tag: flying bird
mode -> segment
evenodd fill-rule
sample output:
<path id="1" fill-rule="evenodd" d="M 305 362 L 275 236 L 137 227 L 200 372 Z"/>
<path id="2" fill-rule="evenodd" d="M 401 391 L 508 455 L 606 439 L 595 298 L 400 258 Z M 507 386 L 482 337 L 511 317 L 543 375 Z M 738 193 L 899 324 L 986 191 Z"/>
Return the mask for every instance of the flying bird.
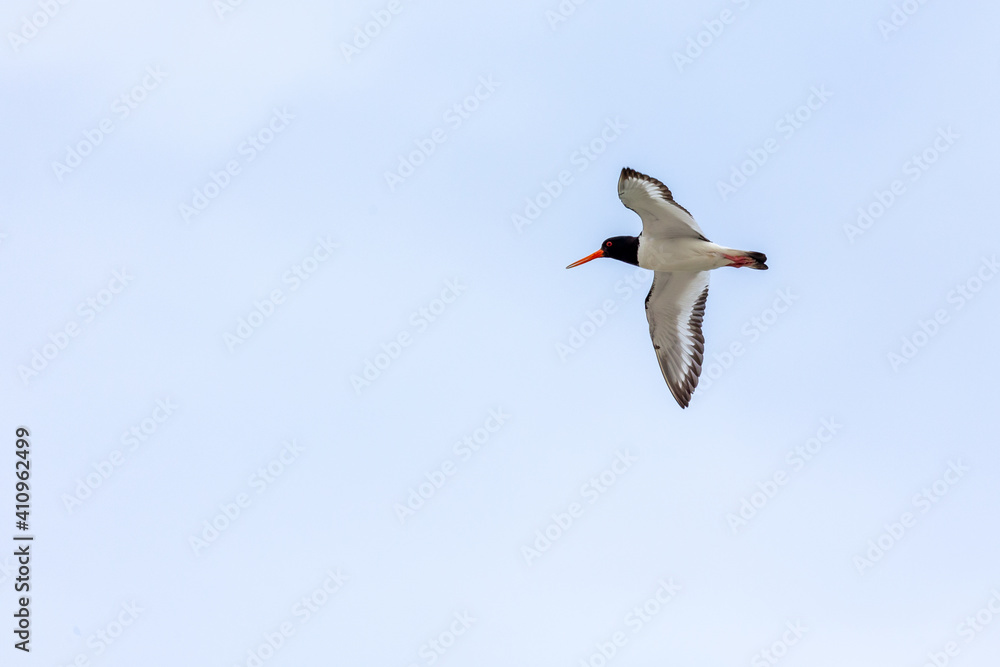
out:
<path id="1" fill-rule="evenodd" d="M 654 271 L 653 283 L 645 301 L 645 305 L 650 334 L 662 374 L 674 398 L 682 408 L 686 408 L 699 381 L 704 353 L 702 326 L 708 292 L 709 270 L 728 266 L 767 270 L 766 256 L 759 252 L 738 250 L 718 245 L 708 240 L 690 213 L 674 200 L 670 190 L 658 180 L 627 167 L 622 170 L 618 184 L 618 194 L 623 204 L 638 214 L 643 222 L 640 236 L 617 236 L 606 239 L 599 250 L 565 267 L 572 268 L 601 257 L 611 258 Z"/>

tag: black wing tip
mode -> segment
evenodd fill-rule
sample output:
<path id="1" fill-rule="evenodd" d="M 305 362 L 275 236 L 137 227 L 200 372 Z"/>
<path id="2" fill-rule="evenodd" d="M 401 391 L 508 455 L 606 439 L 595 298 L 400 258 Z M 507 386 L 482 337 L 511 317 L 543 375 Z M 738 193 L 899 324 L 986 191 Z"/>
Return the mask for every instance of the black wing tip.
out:
<path id="1" fill-rule="evenodd" d="M 657 179 L 629 167 L 623 167 L 618 184 L 625 180 L 635 179 L 652 185 L 659 190 L 662 195 L 665 195 L 667 200 L 673 202 L 672 194 L 667 186 Z"/>
<path id="2" fill-rule="evenodd" d="M 693 394 L 693 390 L 685 394 L 675 390 L 673 387 L 669 387 L 674 398 L 678 405 L 683 409 L 689 408 L 690 401 Z"/>
<path id="3" fill-rule="evenodd" d="M 622 168 L 620 176 L 620 180 L 633 178 L 650 181 L 656 181 L 645 174 L 627 166 Z"/>
<path id="4" fill-rule="evenodd" d="M 644 175 L 627 166 L 622 168 L 620 175 L 618 184 L 619 196 L 621 196 L 623 192 L 622 186 L 625 181 L 632 179 L 642 179 Z"/>
<path id="5" fill-rule="evenodd" d="M 621 185 L 624 180 L 629 179 L 634 179 L 648 183 L 658 190 L 660 195 L 666 200 L 693 218 L 693 215 L 685 208 L 676 202 L 670 189 L 662 181 L 635 170 L 629 167 L 623 167 L 619 181 L 619 196 L 623 195 Z M 700 234 L 700 238 L 705 241 L 709 240 Z"/>
<path id="6" fill-rule="evenodd" d="M 692 398 L 699 383 L 702 368 L 700 363 L 696 363 L 688 369 L 688 371 L 678 384 L 667 380 L 667 386 L 675 400 L 682 409 L 686 409 L 689 405 Z"/>

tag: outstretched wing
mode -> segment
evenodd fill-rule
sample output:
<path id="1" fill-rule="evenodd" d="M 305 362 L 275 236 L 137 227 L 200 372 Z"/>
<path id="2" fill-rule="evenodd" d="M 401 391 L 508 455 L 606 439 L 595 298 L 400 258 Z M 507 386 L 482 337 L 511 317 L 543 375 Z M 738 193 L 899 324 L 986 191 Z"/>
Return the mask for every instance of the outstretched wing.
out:
<path id="1" fill-rule="evenodd" d="M 659 238 L 679 238 L 684 237 L 699 238 L 707 241 L 697 223 L 688 211 L 674 201 L 670 190 L 658 180 L 627 167 L 622 170 L 618 184 L 618 194 L 624 205 L 638 214 L 643 222 L 643 233 L 646 237 Z"/>
<path id="2" fill-rule="evenodd" d="M 709 272 L 672 272 L 656 271 L 651 289 L 646 299 L 646 312 L 653 344 L 663 376 L 673 396 L 682 408 L 686 408 L 699 381 L 704 353 L 704 338 L 702 332 L 702 324 L 708 292 Z"/>

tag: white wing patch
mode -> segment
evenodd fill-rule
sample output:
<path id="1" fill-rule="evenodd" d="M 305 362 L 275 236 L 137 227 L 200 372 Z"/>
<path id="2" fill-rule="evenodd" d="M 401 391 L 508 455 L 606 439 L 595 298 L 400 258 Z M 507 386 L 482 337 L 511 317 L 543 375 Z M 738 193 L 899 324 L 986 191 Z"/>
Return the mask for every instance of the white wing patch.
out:
<path id="1" fill-rule="evenodd" d="M 646 312 L 653 344 L 663 376 L 674 398 L 682 408 L 686 408 L 698 383 L 704 355 L 704 338 L 702 332 L 702 325 L 708 293 L 709 272 L 670 272 L 656 271 L 651 289 L 646 300 Z"/>
<path id="2" fill-rule="evenodd" d="M 707 241 L 698 225 L 690 213 L 674 201 L 670 190 L 658 180 L 627 167 L 622 170 L 618 185 L 618 194 L 624 205 L 638 214 L 643 222 L 643 232 L 647 237 L 660 238 L 676 238 L 685 237 L 698 238 Z"/>

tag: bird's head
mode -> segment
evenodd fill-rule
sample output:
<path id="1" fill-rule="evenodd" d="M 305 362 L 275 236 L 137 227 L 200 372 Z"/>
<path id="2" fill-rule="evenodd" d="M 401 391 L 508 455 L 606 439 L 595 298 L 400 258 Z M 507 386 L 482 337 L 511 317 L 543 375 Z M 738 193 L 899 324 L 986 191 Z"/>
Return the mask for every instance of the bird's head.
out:
<path id="1" fill-rule="evenodd" d="M 627 236 L 619 236 L 606 239 L 599 250 L 565 267 L 572 268 L 601 257 L 611 258 L 630 264 L 638 266 L 638 255 L 639 241 L 637 237 Z"/>

